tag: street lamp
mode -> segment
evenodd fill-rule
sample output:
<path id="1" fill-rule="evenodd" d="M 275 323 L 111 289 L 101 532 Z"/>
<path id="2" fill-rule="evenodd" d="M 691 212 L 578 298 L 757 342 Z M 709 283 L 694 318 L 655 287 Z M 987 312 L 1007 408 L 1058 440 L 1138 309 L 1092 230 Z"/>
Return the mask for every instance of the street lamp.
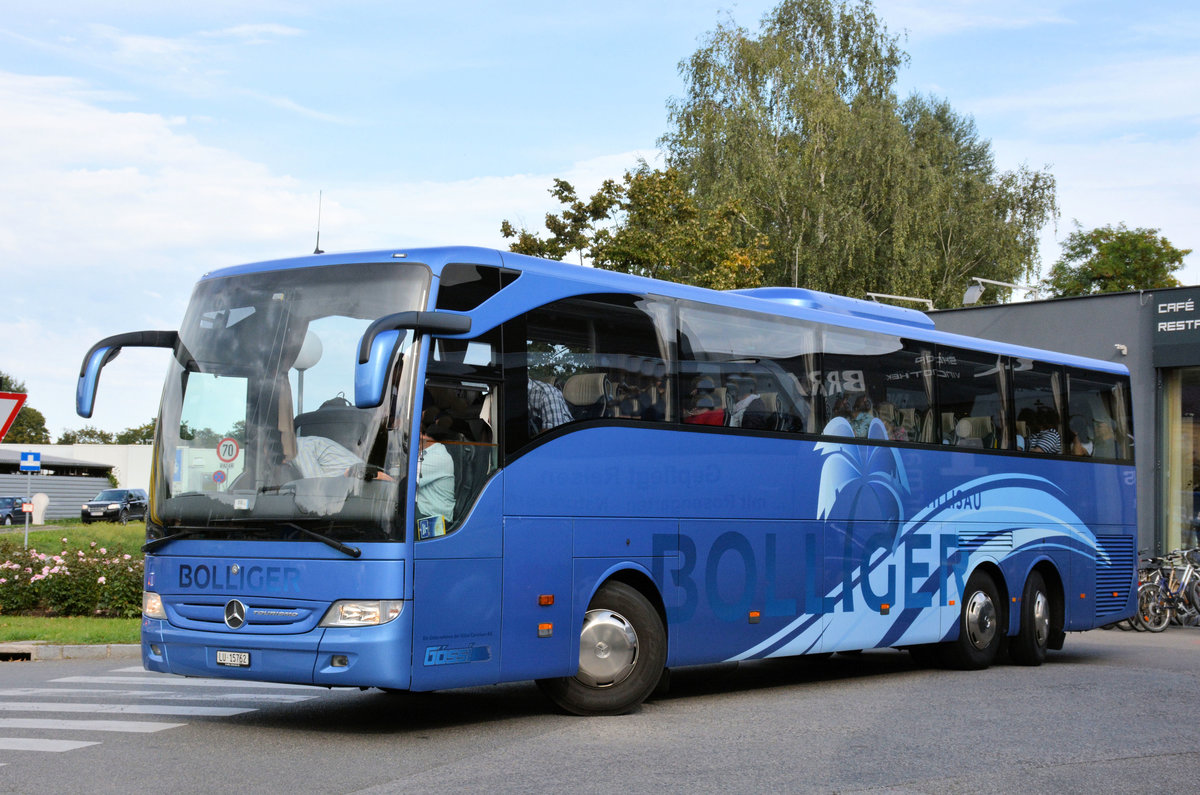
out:
<path id="1" fill-rule="evenodd" d="M 1028 293 L 1036 295 L 1037 288 L 1032 286 L 994 280 L 981 277 L 971 277 L 975 284 L 969 285 L 963 296 L 962 303 L 965 307 L 975 305 L 981 298 L 985 290 L 985 284 L 1024 290 Z"/>

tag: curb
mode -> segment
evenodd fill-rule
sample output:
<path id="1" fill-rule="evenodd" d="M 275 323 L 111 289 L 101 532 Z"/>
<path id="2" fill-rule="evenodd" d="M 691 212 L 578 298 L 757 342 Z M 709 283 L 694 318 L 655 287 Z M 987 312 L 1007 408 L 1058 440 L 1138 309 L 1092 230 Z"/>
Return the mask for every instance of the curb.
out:
<path id="1" fill-rule="evenodd" d="M 124 660 L 141 658 L 141 644 L 115 644 L 71 645 L 53 644 L 42 641 L 25 641 L 0 643 L 0 661 L 39 661 L 73 659 L 103 659 Z"/>

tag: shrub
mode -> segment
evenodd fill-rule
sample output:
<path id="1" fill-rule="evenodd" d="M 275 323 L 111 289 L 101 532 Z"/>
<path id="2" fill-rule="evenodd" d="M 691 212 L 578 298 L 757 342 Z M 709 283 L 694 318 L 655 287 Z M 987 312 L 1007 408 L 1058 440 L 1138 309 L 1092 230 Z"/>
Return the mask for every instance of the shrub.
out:
<path id="1" fill-rule="evenodd" d="M 85 549 L 45 553 L 32 549 L 20 549 L 11 544 L 0 545 L 0 613 L 43 613 L 52 615 L 134 617 L 140 614 L 144 564 L 142 557 L 127 553 L 113 554 L 93 542 Z"/>

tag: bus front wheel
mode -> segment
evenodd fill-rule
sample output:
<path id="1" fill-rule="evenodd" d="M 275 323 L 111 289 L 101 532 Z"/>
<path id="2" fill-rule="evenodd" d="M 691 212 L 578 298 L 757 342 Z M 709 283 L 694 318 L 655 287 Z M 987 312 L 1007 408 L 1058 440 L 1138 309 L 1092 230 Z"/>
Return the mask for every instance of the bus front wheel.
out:
<path id="1" fill-rule="evenodd" d="M 959 638 L 942 645 L 942 662 L 948 667 L 963 670 L 978 670 L 986 668 L 995 660 L 1004 637 L 1002 608 L 997 588 L 991 576 L 983 571 L 976 571 L 969 579 L 963 594 L 959 623 Z"/>
<path id="2" fill-rule="evenodd" d="M 602 586 L 594 596 L 585 615 L 580 638 L 579 669 L 575 676 L 538 680 L 538 684 L 550 699 L 563 709 L 574 714 L 587 716 L 624 714 L 638 705 L 653 692 L 662 675 L 666 656 L 665 632 L 662 620 L 652 604 L 635 588 L 621 582 L 611 581 Z"/>

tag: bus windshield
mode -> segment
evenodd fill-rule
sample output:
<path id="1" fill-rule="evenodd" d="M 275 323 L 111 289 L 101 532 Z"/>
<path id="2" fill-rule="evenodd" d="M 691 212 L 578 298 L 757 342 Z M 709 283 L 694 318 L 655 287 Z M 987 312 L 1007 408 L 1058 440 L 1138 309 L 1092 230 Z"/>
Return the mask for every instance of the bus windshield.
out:
<path id="1" fill-rule="evenodd" d="M 412 332 L 403 332 L 398 348 L 400 360 L 382 407 L 358 410 L 352 403 L 359 338 L 372 320 L 392 312 L 424 308 L 430 282 L 427 268 L 387 263 L 269 271 L 207 279 L 197 286 L 179 334 L 179 343 L 166 381 L 156 444 L 155 500 L 148 527 L 148 540 L 186 531 L 187 535 L 257 539 L 304 539 L 307 531 L 342 540 L 402 540 L 404 511 L 398 508 L 398 486 L 406 470 L 406 418 L 412 402 L 405 362 L 411 362 Z"/>

